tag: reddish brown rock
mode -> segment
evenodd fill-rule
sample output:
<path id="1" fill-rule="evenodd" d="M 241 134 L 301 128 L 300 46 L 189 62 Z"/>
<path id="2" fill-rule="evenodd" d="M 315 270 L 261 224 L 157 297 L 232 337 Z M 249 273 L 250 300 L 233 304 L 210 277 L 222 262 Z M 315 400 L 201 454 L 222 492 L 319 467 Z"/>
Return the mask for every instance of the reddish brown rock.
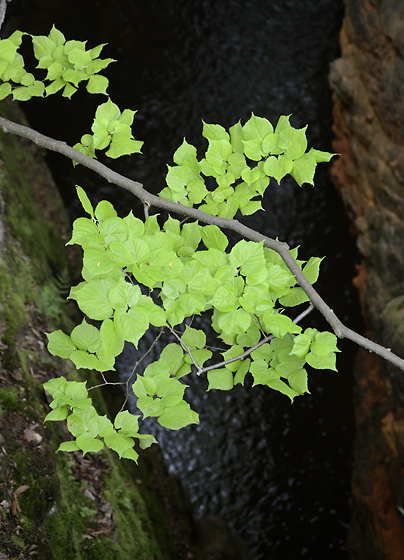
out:
<path id="1" fill-rule="evenodd" d="M 333 63 L 330 75 L 331 86 L 334 91 L 334 132 L 336 137 L 334 149 L 342 155 L 334 164 L 332 170 L 333 179 L 344 201 L 362 258 L 355 283 L 359 290 L 363 311 L 371 337 L 404 357 L 404 3 L 399 1 L 365 0 L 345 0 L 346 12 L 341 33 L 341 57 Z M 360 350 L 355 373 L 356 380 L 355 399 L 357 432 L 355 441 L 352 508 L 353 514 L 349 543 L 351 557 L 355 559 L 400 560 L 404 557 L 404 517 L 398 508 L 404 507 L 404 372 Z"/>

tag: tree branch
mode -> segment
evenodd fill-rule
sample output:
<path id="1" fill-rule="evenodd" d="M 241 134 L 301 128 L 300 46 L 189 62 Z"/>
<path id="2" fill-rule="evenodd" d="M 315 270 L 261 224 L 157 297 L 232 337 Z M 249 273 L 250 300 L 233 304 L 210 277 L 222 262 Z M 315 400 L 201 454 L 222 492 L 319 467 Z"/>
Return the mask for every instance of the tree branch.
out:
<path id="1" fill-rule="evenodd" d="M 89 157 L 67 145 L 66 143 L 49 138 L 30 128 L 0 117 L 0 128 L 5 132 L 24 137 L 43 147 L 61 154 L 77 162 L 94 171 L 109 182 L 127 190 L 135 196 L 146 206 L 154 206 L 172 213 L 180 214 L 204 223 L 216 225 L 223 229 L 230 229 L 245 238 L 257 242 L 263 242 L 265 246 L 277 252 L 282 258 L 287 266 L 314 306 L 320 311 L 339 338 L 346 338 L 368 350 L 382 357 L 404 371 L 404 360 L 399 357 L 386 348 L 358 334 L 344 325 L 308 281 L 289 251 L 289 246 L 285 243 L 267 237 L 235 220 L 210 215 L 194 208 L 190 208 L 178 203 L 166 200 L 150 193 L 145 190 L 142 184 L 120 175 L 98 161 Z"/>

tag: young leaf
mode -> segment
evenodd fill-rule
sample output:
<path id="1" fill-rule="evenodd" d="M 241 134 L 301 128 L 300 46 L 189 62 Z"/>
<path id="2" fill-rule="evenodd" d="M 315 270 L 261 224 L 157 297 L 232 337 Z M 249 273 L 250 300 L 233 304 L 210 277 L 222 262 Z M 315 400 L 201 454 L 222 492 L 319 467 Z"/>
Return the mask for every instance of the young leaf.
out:
<path id="1" fill-rule="evenodd" d="M 208 371 L 207 375 L 209 383 L 208 391 L 214 389 L 224 390 L 228 390 L 232 389 L 234 385 L 234 381 L 233 374 L 229 369 L 225 368 L 221 368 Z"/>
<path id="2" fill-rule="evenodd" d="M 49 333 L 45 333 L 48 339 L 48 351 L 52 354 L 60 357 L 66 359 L 77 349 L 71 338 L 60 330 Z"/>
<path id="3" fill-rule="evenodd" d="M 217 226 L 213 225 L 209 225 L 201 228 L 202 239 L 204 244 L 208 249 L 213 248 L 217 249 L 224 252 L 228 244 L 228 240 L 226 236 Z"/>
<path id="4" fill-rule="evenodd" d="M 161 414 L 158 419 L 158 423 L 164 427 L 174 430 L 180 429 L 188 425 L 193 424 L 199 424 L 199 417 L 197 413 L 190 409 L 189 404 L 183 401 L 179 405 L 170 407 L 165 409 Z"/>
<path id="5" fill-rule="evenodd" d="M 76 185 L 76 191 L 84 210 L 89 214 L 94 217 L 94 210 L 92 205 L 87 195 L 83 189 L 80 186 Z"/>

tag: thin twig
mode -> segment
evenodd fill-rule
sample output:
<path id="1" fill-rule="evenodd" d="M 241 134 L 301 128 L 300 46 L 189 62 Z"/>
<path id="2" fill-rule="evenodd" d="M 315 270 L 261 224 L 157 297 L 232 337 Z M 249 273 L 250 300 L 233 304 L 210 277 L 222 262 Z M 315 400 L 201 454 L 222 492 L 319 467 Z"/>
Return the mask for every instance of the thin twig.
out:
<path id="1" fill-rule="evenodd" d="M 197 371 L 197 376 L 208 371 L 226 366 L 226 365 L 239 360 L 243 360 L 247 357 L 254 351 L 265 344 L 266 344 L 271 340 L 275 338 L 273 334 L 267 336 L 256 344 L 239 355 L 237 356 L 213 365 L 202 368 L 199 368 L 199 371 Z M 310 304 L 307 309 L 297 316 L 293 321 L 296 325 L 313 310 L 314 306 Z"/>
<path id="2" fill-rule="evenodd" d="M 191 358 L 192 361 L 197 370 L 197 374 L 200 375 L 202 371 L 202 369 L 197 363 L 194 358 L 190 349 L 182 340 L 172 327 L 167 323 L 168 326 L 170 330 L 179 341 L 181 346 L 184 348 Z"/>
<path id="3" fill-rule="evenodd" d="M 139 365 L 146 357 L 152 350 L 157 343 L 164 331 L 164 327 L 161 327 L 159 334 L 155 338 L 153 342 L 146 352 L 142 356 L 135 364 L 133 368 L 131 373 L 128 378 L 125 382 L 122 383 L 126 385 L 126 396 L 124 401 L 119 412 L 123 411 L 130 396 L 129 393 L 129 384 L 134 376 Z"/>

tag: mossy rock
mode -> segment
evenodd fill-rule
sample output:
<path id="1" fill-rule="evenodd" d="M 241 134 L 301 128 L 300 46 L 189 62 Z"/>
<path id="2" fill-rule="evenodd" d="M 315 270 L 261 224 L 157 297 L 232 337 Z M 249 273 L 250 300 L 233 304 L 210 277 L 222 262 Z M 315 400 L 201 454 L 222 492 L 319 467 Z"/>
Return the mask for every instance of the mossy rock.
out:
<path id="1" fill-rule="evenodd" d="M 173 537 L 158 499 L 151 490 L 147 475 L 140 468 L 107 452 L 85 457 L 80 453 L 65 454 L 54 451 L 69 434 L 62 423 L 42 424 L 49 407 L 41 384 L 50 378 L 60 375 L 73 379 L 80 379 L 80 374 L 66 363 L 48 354 L 45 333 L 60 327 L 70 332 L 75 320 L 62 298 L 53 298 L 54 309 L 42 304 L 44 290 L 69 265 L 64 245 L 69 235 L 69 225 L 62 202 L 39 149 L 25 140 L 0 132 L 0 286 L 0 350 L 2 366 L 0 374 L 0 481 L 0 524 L 1 530 L 0 551 L 9 557 L 39 558 L 43 560 L 74 560 L 179 559 Z M 17 106 L 1 102 L 0 107 L 1 115 L 26 124 Z M 108 409 L 99 394 L 94 404 L 108 414 Z M 142 491 L 142 486 L 150 488 L 147 492 Z"/>

